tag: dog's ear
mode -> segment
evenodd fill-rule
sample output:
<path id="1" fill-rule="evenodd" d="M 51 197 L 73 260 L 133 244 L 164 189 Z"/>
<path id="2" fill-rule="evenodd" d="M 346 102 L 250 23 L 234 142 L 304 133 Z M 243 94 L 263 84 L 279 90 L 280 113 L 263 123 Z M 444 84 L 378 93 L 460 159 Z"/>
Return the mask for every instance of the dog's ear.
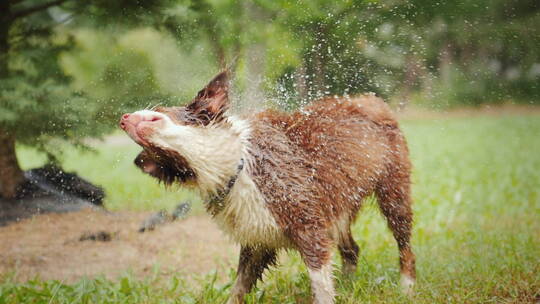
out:
<path id="1" fill-rule="evenodd" d="M 203 88 L 186 108 L 195 120 L 205 125 L 206 125 L 213 121 L 220 121 L 223 117 L 224 112 L 229 108 L 229 85 L 230 71 L 227 69 L 216 76 L 209 82 L 205 88 Z"/>

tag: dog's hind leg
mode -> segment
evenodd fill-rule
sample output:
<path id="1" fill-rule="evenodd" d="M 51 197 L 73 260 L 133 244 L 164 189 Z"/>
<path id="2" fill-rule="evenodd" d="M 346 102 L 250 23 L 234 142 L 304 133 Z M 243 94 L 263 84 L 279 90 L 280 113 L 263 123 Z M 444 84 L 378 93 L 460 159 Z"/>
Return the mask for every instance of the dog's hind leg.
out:
<path id="1" fill-rule="evenodd" d="M 275 250 L 262 247 L 256 247 L 242 246 L 240 254 L 239 263 L 236 282 L 232 290 L 230 299 L 229 299 L 228 304 L 237 304 L 244 303 L 244 298 L 245 294 L 249 293 L 256 283 L 259 278 L 260 280 L 265 269 L 276 263 L 276 254 Z"/>
<path id="2" fill-rule="evenodd" d="M 351 233 L 350 227 L 348 222 L 345 231 L 341 231 L 339 236 L 338 245 L 338 249 L 342 258 L 342 273 L 346 275 L 354 274 L 356 272 L 358 259 L 359 248 L 353 237 Z"/>
<path id="3" fill-rule="evenodd" d="M 387 220 L 388 225 L 398 245 L 400 257 L 401 285 L 403 291 L 407 294 L 412 294 L 416 276 L 415 267 L 415 257 L 410 245 L 410 241 L 412 226 L 412 215 L 410 193 L 409 174 L 402 174 L 395 172 L 377 186 L 376 193 L 380 208 Z"/>

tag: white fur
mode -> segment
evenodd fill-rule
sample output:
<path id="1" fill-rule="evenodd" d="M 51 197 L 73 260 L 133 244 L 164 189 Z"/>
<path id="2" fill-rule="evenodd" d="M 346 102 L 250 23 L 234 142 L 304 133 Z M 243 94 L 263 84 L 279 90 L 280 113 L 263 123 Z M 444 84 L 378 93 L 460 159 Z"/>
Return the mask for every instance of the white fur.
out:
<path id="1" fill-rule="evenodd" d="M 333 276 L 332 272 L 333 268 L 331 260 L 325 265 L 323 265 L 321 269 L 317 270 L 308 269 L 311 282 L 312 293 L 314 297 L 313 302 L 315 304 L 330 304 L 334 303 L 335 292 L 333 284 Z"/>
<path id="2" fill-rule="evenodd" d="M 400 283 L 401 289 L 404 294 L 409 295 L 407 296 L 413 295 L 414 291 L 415 279 L 406 274 L 401 273 Z"/>
<path id="3" fill-rule="evenodd" d="M 265 205 L 265 200 L 248 173 L 252 165 L 249 149 L 250 126 L 247 121 L 233 117 L 228 117 L 226 122 L 217 125 L 201 126 L 183 126 L 175 124 L 165 115 L 153 111 L 152 115 L 163 115 L 165 124 L 154 132 L 149 138 L 152 143 L 162 148 L 176 151 L 185 158 L 197 176 L 196 185 L 204 196 L 209 196 L 224 188 L 232 176 L 237 175 L 237 169 L 240 159 L 244 159 L 244 169 L 240 172 L 234 185 L 224 203 L 224 208 L 215 217 L 218 224 L 234 241 L 244 245 L 265 243 L 268 247 L 282 247 L 288 244 L 286 239 L 271 213 Z"/>
<path id="4" fill-rule="evenodd" d="M 162 148 L 175 151 L 185 158 L 197 177 L 197 186 L 201 191 L 203 195 L 209 195 L 221 189 L 236 172 L 240 160 L 246 149 L 246 143 L 250 132 L 248 124 L 241 120 L 230 119 L 231 128 L 220 125 L 196 126 L 178 125 L 172 122 L 168 116 L 161 113 L 145 110 L 136 113 L 143 115 L 149 113 L 163 117 L 165 123 L 148 136 L 148 141 Z"/>
<path id="5" fill-rule="evenodd" d="M 264 241 L 264 244 L 269 247 L 278 248 L 287 246 L 288 242 L 272 215 L 266 206 L 262 195 L 251 178 L 244 170 L 240 174 L 225 203 L 224 209 L 215 216 L 216 221 L 222 230 L 223 230 L 237 242 L 243 245 L 254 245 L 259 244 Z"/>
<path id="6" fill-rule="evenodd" d="M 230 236 L 237 242 L 243 245 L 253 245 L 260 244 L 263 240 L 266 246 L 277 248 L 287 246 L 288 242 L 266 205 L 265 199 L 248 173 L 251 169 L 253 162 L 249 152 L 249 135 L 250 131 L 248 122 L 231 116 L 228 120 L 231 124 L 231 129 L 239 134 L 243 143 L 242 156 L 245 162 L 244 168 L 239 175 L 225 202 L 225 207 L 215 218 L 219 226 Z"/>

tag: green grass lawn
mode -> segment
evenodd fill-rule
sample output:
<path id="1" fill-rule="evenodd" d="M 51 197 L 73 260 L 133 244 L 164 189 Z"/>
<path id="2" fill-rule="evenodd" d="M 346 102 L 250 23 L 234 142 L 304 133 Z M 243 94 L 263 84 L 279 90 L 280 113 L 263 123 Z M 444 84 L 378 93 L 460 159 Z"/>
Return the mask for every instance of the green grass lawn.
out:
<path id="1" fill-rule="evenodd" d="M 540 300 L 540 116 L 504 117 L 455 118 L 442 120 L 405 121 L 402 125 L 408 139 L 414 166 L 413 186 L 415 221 L 413 244 L 417 257 L 418 282 L 415 296 L 410 300 L 401 295 L 397 286 L 399 276 L 397 250 L 393 239 L 373 202 L 368 202 L 354 228 L 354 234 L 361 248 L 360 264 L 354 279 L 346 279 L 337 274 L 338 303 L 536 303 Z M 214 275 L 196 278 L 198 284 L 188 283 L 186 279 L 178 276 L 157 276 L 138 281 L 129 275 L 114 281 L 102 279 L 83 280 L 70 286 L 56 281 L 31 281 L 23 284 L 15 283 L 7 276 L 0 280 L 0 304 L 5 303 L 224 303 L 230 290 L 230 284 L 217 284 Z M 106 204 L 112 209 L 150 209 L 167 208 L 177 203 L 179 196 L 167 192 L 136 170 L 131 163 L 137 151 L 136 146 L 99 148 L 97 154 L 83 154 L 70 150 L 66 151 L 66 168 L 74 169 L 87 178 L 106 187 L 108 198 Z M 248 303 L 309 303 L 309 283 L 305 269 L 296 253 L 291 253 L 292 257 L 267 275 L 264 283 L 248 296 Z M 38 164 L 39 160 L 33 152 L 25 150 L 20 153 L 25 165 Z M 184 192 L 181 196 L 194 197 L 192 193 Z"/>

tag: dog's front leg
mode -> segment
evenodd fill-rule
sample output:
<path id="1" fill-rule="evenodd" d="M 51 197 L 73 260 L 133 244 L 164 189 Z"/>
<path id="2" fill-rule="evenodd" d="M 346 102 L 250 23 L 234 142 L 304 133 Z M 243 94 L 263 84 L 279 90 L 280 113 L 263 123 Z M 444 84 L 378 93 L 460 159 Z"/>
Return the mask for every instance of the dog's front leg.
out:
<path id="1" fill-rule="evenodd" d="M 229 299 L 228 304 L 239 304 L 244 302 L 244 297 L 255 285 L 257 280 L 262 278 L 262 275 L 265 269 L 276 262 L 276 254 L 275 250 L 260 246 L 242 246 L 240 253 L 239 263 L 236 282 L 232 290 L 230 299 Z"/>

